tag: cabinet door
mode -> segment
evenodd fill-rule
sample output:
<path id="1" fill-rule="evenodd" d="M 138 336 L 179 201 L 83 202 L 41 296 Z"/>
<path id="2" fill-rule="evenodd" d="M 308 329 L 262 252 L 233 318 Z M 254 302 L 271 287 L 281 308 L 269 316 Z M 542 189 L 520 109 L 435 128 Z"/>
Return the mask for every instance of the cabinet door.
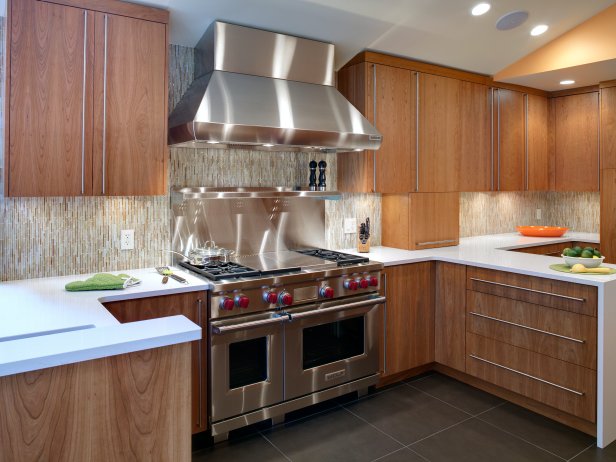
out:
<path id="1" fill-rule="evenodd" d="M 449 192 L 458 191 L 458 174 L 460 163 L 460 154 L 462 146 L 462 127 L 460 106 L 462 86 L 460 81 L 456 79 L 427 74 L 418 74 L 419 82 L 419 96 L 418 100 L 419 110 L 418 147 L 418 157 L 419 179 L 416 191 L 423 192 Z"/>
<path id="2" fill-rule="evenodd" d="M 414 264 L 389 267 L 384 269 L 385 279 L 384 283 L 387 299 L 384 344 L 385 352 L 382 378 L 434 362 L 434 267 L 432 261 Z"/>
<path id="3" fill-rule="evenodd" d="M 464 372 L 465 368 L 466 316 L 466 266 L 450 263 L 436 262 L 435 309 L 435 361 L 439 363 Z"/>
<path id="4" fill-rule="evenodd" d="M 166 97 L 167 93 L 166 62 L 167 45 L 165 24 L 109 14 L 96 13 L 96 49 L 94 95 L 95 99 L 94 138 L 94 190 L 95 194 L 116 195 L 160 195 L 165 193 L 166 183 Z"/>
<path id="5" fill-rule="evenodd" d="M 206 302 L 207 298 L 205 293 L 193 292 L 182 294 L 136 299 L 105 303 L 104 305 L 111 314 L 122 323 L 127 323 L 177 315 L 182 315 L 203 327 L 206 323 L 207 309 Z M 207 411 L 207 349 L 206 332 L 204 328 L 201 341 L 192 342 L 192 428 L 194 433 L 206 430 L 208 426 Z"/>
<path id="6" fill-rule="evenodd" d="M 545 191 L 549 190 L 549 169 L 548 146 L 548 101 L 546 97 L 536 95 L 528 94 L 526 103 L 527 119 L 527 178 L 526 185 L 528 191 Z"/>
<path id="7" fill-rule="evenodd" d="M 616 168 L 616 86 L 601 88 L 600 108 L 601 132 L 601 169 L 611 169 Z M 616 85 L 616 81 L 610 83 Z"/>
<path id="8" fill-rule="evenodd" d="M 554 136 L 555 190 L 564 191 L 599 191 L 599 103 L 598 92 L 582 94 L 553 98 Z"/>
<path id="9" fill-rule="evenodd" d="M 495 101 L 496 109 L 494 113 L 496 118 L 495 125 L 497 132 L 495 138 L 495 151 L 496 155 L 495 170 L 496 190 L 505 191 L 525 191 L 526 156 L 525 141 L 525 97 L 523 93 L 501 89 L 495 89 Z"/>
<path id="10" fill-rule="evenodd" d="M 91 193 L 91 133 L 88 121 L 91 116 L 91 58 L 88 47 L 92 30 L 92 15 L 81 9 L 33 0 L 10 1 L 8 94 L 9 104 L 7 121 L 7 170 L 6 193 L 10 196 L 76 196 Z"/>
<path id="11" fill-rule="evenodd" d="M 458 179 L 459 191 L 490 191 L 492 187 L 492 157 L 491 134 L 491 92 L 488 86 L 469 82 L 461 82 L 461 113 L 460 117 L 461 129 L 461 140 L 460 161 L 458 173 Z"/>

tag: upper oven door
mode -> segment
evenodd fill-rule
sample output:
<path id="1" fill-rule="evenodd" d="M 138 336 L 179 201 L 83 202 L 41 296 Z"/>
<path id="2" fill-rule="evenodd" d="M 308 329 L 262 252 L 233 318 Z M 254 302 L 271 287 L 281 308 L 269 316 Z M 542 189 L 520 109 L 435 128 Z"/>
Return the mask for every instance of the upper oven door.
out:
<path id="1" fill-rule="evenodd" d="M 283 324 L 288 317 L 280 317 L 272 312 L 256 315 L 211 322 L 211 348 L 210 371 L 212 406 L 212 420 L 215 422 L 281 402 L 283 397 Z"/>
<path id="2" fill-rule="evenodd" d="M 385 302 L 385 298 L 376 294 L 372 294 L 303 307 L 286 311 L 292 315 L 292 321 L 285 324 L 285 400 L 290 399 L 371 375 L 377 373 L 379 365 L 378 348 L 378 307 Z"/>

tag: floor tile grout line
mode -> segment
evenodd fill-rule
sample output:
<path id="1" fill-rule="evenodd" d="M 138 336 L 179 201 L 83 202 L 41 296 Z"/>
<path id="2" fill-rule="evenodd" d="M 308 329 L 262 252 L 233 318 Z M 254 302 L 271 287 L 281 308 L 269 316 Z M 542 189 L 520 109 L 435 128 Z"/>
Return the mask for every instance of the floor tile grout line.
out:
<path id="1" fill-rule="evenodd" d="M 436 435 L 455 427 L 464 423 L 474 418 L 470 416 L 465 419 L 461 421 L 446 427 L 442 429 L 431 434 L 421 438 L 405 446 L 408 448 L 411 449 L 411 446 L 423 441 Z"/>
<path id="2" fill-rule="evenodd" d="M 292 459 L 289 457 L 265 435 L 264 435 L 262 431 L 258 432 L 261 436 L 263 438 L 273 447 L 287 460 L 290 462 L 292 462 Z"/>
<path id="3" fill-rule="evenodd" d="M 406 449 L 407 449 L 418 456 L 422 459 L 428 462 L 430 462 L 430 459 L 429 459 L 413 449 L 407 446 Z"/>
<path id="4" fill-rule="evenodd" d="M 573 460 L 577 457 L 583 453 L 587 451 L 596 445 L 596 442 L 595 442 L 573 456 L 569 459 L 568 458 L 568 462 L 572 461 Z"/>
<path id="5" fill-rule="evenodd" d="M 537 444 L 527 440 L 518 435 L 515 434 L 480 418 L 477 419 L 503 432 L 537 448 L 543 451 L 556 457 L 561 460 L 566 461 L 568 460 L 542 447 Z"/>
<path id="6" fill-rule="evenodd" d="M 375 462 L 379 461 L 400 451 L 402 451 L 406 449 L 407 448 L 403 446 L 403 447 L 397 449 L 393 451 L 378 457 L 378 458 L 372 460 L 371 462 Z"/>
<path id="7" fill-rule="evenodd" d="M 503 406 L 509 402 L 506 401 L 504 401 L 490 408 L 476 414 L 472 417 L 478 417 L 493 410 Z"/>
<path id="8" fill-rule="evenodd" d="M 425 391 L 413 386 L 409 384 L 405 384 L 411 388 L 435 399 L 471 417 L 473 417 L 473 414 L 458 407 L 452 404 Z"/>
<path id="9" fill-rule="evenodd" d="M 340 407 L 350 414 L 354 416 L 367 424 L 372 427 L 376 430 L 404 447 L 406 447 L 406 445 L 391 435 L 380 429 L 370 422 L 369 421 L 353 412 L 349 409 L 341 405 L 340 406 Z"/>

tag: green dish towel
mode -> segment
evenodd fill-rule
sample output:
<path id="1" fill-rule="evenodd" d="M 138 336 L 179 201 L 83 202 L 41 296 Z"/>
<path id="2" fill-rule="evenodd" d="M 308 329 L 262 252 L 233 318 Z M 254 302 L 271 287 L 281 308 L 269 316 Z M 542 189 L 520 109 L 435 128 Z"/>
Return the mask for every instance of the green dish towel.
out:
<path id="1" fill-rule="evenodd" d="M 113 290 L 124 289 L 140 283 L 139 279 L 132 277 L 126 274 L 121 274 L 115 275 L 107 273 L 99 273 L 83 281 L 74 281 L 66 284 L 64 288 L 68 291 L 79 291 L 102 290 Z"/>

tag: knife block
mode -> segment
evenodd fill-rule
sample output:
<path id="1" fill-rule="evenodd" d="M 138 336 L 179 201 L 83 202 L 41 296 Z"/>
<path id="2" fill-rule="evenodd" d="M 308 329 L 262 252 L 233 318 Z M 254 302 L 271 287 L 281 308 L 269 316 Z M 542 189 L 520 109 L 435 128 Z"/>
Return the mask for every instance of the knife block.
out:
<path id="1" fill-rule="evenodd" d="M 370 237 L 367 239 L 360 239 L 359 235 L 360 236 L 359 228 L 358 226 L 357 239 L 357 248 L 359 253 L 369 253 L 370 251 Z"/>

